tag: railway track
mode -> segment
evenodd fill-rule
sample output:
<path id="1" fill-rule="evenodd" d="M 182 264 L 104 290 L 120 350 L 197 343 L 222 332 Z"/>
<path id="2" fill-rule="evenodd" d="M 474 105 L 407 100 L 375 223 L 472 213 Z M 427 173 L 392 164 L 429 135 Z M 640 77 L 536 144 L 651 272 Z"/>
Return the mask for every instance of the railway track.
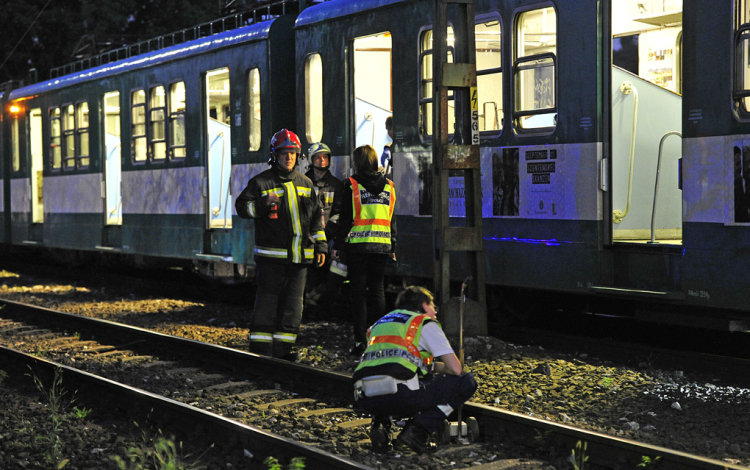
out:
<path id="1" fill-rule="evenodd" d="M 377 460 L 356 449 L 366 448 L 366 432 L 370 418 L 351 408 L 350 381 L 348 375 L 324 371 L 209 344 L 161 334 L 125 325 L 73 315 L 9 301 L 0 301 L 5 306 L 0 312 L 0 333 L 6 343 L 34 351 L 33 341 L 39 340 L 57 347 L 47 347 L 47 356 L 57 360 L 42 360 L 28 354 L 3 347 L 1 351 L 5 363 L 35 363 L 35 367 L 53 369 L 59 361 L 85 396 L 110 397 L 108 403 L 141 403 L 135 407 L 142 410 L 155 409 L 157 420 L 187 429 L 200 428 L 220 445 L 241 444 L 254 455 L 305 456 L 309 468 L 367 468 L 397 458 L 405 463 L 401 454 L 377 456 Z M 547 456 L 551 447 L 568 456 L 577 443 L 585 443 L 588 468 L 636 468 L 645 458 L 660 458 L 660 468 L 689 469 L 739 469 L 743 467 L 609 436 L 482 405 L 468 404 L 464 409 L 465 415 L 478 419 L 482 437 L 470 446 L 452 445 L 440 448 L 430 459 L 457 460 L 457 456 L 470 455 L 483 465 L 471 465 L 480 468 L 501 468 L 497 448 L 523 445 L 542 449 Z M 79 337 L 62 336 L 59 331 L 78 332 Z M 126 375 L 138 383 L 118 384 Z"/>

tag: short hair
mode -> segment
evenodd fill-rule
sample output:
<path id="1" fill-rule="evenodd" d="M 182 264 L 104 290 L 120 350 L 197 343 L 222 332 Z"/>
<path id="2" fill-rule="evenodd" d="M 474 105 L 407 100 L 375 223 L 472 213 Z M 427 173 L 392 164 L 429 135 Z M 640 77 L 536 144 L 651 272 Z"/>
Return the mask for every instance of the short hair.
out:
<path id="1" fill-rule="evenodd" d="M 373 147 L 369 145 L 363 145 L 355 149 L 353 153 L 354 167 L 356 173 L 372 174 L 376 173 L 378 169 L 378 157 L 377 153 Z"/>
<path id="2" fill-rule="evenodd" d="M 398 309 L 403 309 L 418 312 L 423 312 L 423 303 L 429 303 L 433 302 L 434 298 L 433 294 L 425 288 L 420 286 L 408 286 L 398 296 L 395 303 L 395 307 Z"/>
<path id="3" fill-rule="evenodd" d="M 386 119 L 385 124 L 385 128 L 388 130 L 392 129 L 392 115 L 389 115 Z"/>

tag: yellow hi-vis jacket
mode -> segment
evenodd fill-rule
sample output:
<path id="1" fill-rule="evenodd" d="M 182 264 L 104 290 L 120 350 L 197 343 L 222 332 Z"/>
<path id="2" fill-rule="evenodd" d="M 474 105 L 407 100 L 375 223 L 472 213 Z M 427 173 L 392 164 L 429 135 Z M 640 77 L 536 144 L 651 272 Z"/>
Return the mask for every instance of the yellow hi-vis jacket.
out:
<path id="1" fill-rule="evenodd" d="M 371 194 L 352 177 L 349 177 L 352 187 L 353 224 L 347 238 L 347 242 L 354 252 L 377 253 L 391 253 L 391 225 L 396 199 L 395 187 L 389 179 L 383 190 L 378 194 Z"/>
<path id="2" fill-rule="evenodd" d="M 423 352 L 418 350 L 419 341 L 423 325 L 434 320 L 427 315 L 404 310 L 395 310 L 380 319 L 368 332 L 368 346 L 352 376 L 354 381 L 374 375 L 387 375 L 400 380 L 410 380 L 416 373 L 420 376 L 426 375 L 433 358 L 429 352 Z"/>

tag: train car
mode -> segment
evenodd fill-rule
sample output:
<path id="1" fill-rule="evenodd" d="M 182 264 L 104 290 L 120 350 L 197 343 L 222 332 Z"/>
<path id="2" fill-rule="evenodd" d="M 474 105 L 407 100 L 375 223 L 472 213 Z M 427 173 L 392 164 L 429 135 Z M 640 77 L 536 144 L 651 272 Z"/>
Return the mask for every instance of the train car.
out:
<path id="1" fill-rule="evenodd" d="M 750 287 L 750 135 L 750 8 L 748 0 L 646 0 L 475 0 L 474 8 L 485 266 L 491 313 L 532 310 L 542 302 L 595 311 L 601 301 L 637 318 L 745 330 L 750 313 L 743 295 Z M 194 262 L 204 274 L 226 279 L 245 278 L 252 270 L 253 223 L 236 218 L 231 200 L 254 174 L 266 168 L 268 138 L 281 127 L 293 128 L 307 145 L 321 140 L 331 146 L 333 171 L 342 178 L 351 174 L 351 150 L 366 143 L 379 149 L 391 143 L 399 236 L 394 275 L 429 279 L 433 277 L 432 177 L 432 28 L 434 0 L 329 0 L 281 18 L 90 69 L 9 92 L 3 115 L 5 215 L 9 243 L 91 252 L 110 252 Z M 464 224 L 463 173 L 450 175 L 450 224 Z M 449 7 L 448 61 L 462 62 L 462 33 L 456 7 Z M 451 257 L 454 280 L 464 278 L 467 262 L 458 252 Z M 393 117 L 393 143 L 384 128 L 387 116 Z M 457 97 L 449 102 L 449 110 L 466 105 Z"/>
<path id="2" fill-rule="evenodd" d="M 583 0 L 476 0 L 474 5 L 483 205 L 484 255 L 492 309 L 520 311 L 564 296 L 581 308 L 593 309 L 603 299 L 640 318 L 734 329 L 744 328 L 749 311 L 741 293 L 750 289 L 747 212 L 744 206 L 744 169 L 748 127 L 747 2 L 741 0 L 714 2 L 685 1 Z M 399 230 L 398 273 L 404 276 L 433 277 L 431 177 L 432 87 L 432 1 L 392 0 L 357 2 L 334 0 L 303 11 L 296 21 L 298 101 L 297 127 L 308 141 L 327 141 L 343 161 L 355 146 L 381 142 L 376 133 L 385 115 L 394 115 L 394 179 L 399 196 L 396 208 Z M 450 178 L 450 213 L 455 225 L 464 223 L 463 176 L 458 172 Z M 454 53 L 462 35 L 448 27 L 449 61 L 466 61 Z M 460 255 L 452 256 L 453 279 L 463 279 L 466 264 Z M 454 10 L 448 9 L 449 24 L 460 24 Z"/>
<path id="3" fill-rule="evenodd" d="M 204 274 L 231 279 L 247 274 L 241 268 L 252 265 L 252 227 L 245 222 L 233 220 L 233 200 L 252 175 L 267 168 L 269 136 L 277 129 L 294 125 L 295 99 L 289 92 L 294 83 L 294 47 L 292 29 L 295 15 L 282 16 L 111 62 L 10 91 L 6 117 L 12 142 L 6 179 L 11 206 L 6 212 L 10 222 L 10 243 L 78 253 L 116 253 L 144 259 L 180 260 L 197 265 Z"/>

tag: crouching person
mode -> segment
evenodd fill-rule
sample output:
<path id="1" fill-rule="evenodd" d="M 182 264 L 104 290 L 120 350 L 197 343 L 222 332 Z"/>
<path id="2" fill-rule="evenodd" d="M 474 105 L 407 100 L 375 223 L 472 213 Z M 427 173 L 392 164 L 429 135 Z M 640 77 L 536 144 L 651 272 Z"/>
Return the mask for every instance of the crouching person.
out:
<path id="1" fill-rule="evenodd" d="M 420 454 L 428 450 L 430 435 L 436 431 L 455 409 L 470 399 L 477 389 L 477 383 L 471 373 L 462 374 L 462 366 L 436 319 L 437 313 L 432 293 L 422 287 L 410 286 L 397 297 L 395 310 L 381 318 L 368 330 L 367 347 L 353 376 L 357 405 L 373 415 L 370 437 L 375 451 L 383 452 L 389 449 L 391 438 L 391 417 L 411 418 L 396 440 Z"/>

